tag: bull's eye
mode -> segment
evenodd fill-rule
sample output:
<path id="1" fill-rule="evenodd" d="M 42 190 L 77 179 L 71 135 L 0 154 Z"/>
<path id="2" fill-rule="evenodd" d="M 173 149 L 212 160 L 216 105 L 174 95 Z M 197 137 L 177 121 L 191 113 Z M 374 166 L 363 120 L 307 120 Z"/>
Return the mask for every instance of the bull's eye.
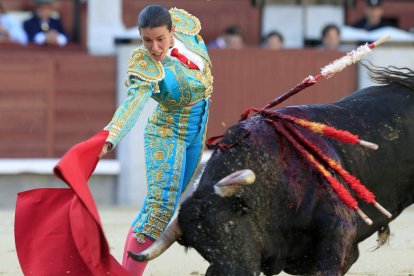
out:
<path id="1" fill-rule="evenodd" d="M 231 220 L 229 220 L 225 225 L 225 232 L 229 234 L 234 229 L 235 225 L 235 223 Z"/>

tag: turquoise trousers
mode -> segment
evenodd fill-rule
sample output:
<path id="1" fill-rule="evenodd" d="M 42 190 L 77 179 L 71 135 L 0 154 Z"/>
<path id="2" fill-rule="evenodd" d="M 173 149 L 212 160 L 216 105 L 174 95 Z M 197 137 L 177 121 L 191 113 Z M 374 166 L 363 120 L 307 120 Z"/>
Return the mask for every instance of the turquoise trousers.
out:
<path id="1" fill-rule="evenodd" d="M 208 118 L 209 104 L 209 99 L 205 99 L 192 106 L 187 106 L 179 109 L 171 110 L 159 105 L 149 119 L 145 131 L 144 138 L 146 165 L 147 193 L 141 210 L 131 225 L 135 233 L 138 241 L 144 241 L 144 235 L 152 239 L 158 239 L 171 219 L 177 207 L 181 195 L 185 190 L 195 174 L 201 159 L 205 142 L 206 127 Z"/>

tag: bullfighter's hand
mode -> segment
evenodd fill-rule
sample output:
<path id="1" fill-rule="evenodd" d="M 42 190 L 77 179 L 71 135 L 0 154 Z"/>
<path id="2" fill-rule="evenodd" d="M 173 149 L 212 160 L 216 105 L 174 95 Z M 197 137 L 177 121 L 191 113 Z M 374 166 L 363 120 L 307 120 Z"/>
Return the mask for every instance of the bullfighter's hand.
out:
<path id="1" fill-rule="evenodd" d="M 101 159 L 104 156 L 112 149 L 113 145 L 111 143 L 107 142 L 106 142 L 103 147 L 101 152 L 98 157 Z"/>

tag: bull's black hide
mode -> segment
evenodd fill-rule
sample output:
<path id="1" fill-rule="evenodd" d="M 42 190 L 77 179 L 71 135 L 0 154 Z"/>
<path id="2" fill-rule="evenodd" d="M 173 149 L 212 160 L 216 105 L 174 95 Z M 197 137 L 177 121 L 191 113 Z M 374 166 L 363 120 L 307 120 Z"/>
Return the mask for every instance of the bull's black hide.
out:
<path id="1" fill-rule="evenodd" d="M 361 208 L 375 223 L 369 227 L 355 213 L 344 205 L 326 183 L 273 127 L 259 114 L 230 128 L 220 143 L 235 144 L 227 150 L 215 150 L 205 169 L 197 190 L 181 206 L 178 219 L 183 234 L 179 242 L 184 245 L 195 248 L 210 264 L 207 275 L 258 275 L 261 271 L 269 276 L 283 271 L 292 274 L 321 275 L 343 275 L 358 258 L 358 243 L 388 224 L 389 220 L 370 205 L 359 202 Z M 281 109 L 280 112 L 323 123 L 358 134 L 362 139 L 379 144 L 380 148 L 376 151 L 352 145 L 346 145 L 300 130 L 329 156 L 340 161 L 344 168 L 359 179 L 376 195 L 376 199 L 396 217 L 414 201 L 414 148 L 412 144 L 414 137 L 414 72 L 403 73 L 384 69 L 375 76 L 387 84 L 363 89 L 337 102 L 331 104 L 298 106 Z M 253 170 L 256 175 L 256 181 L 231 197 L 219 197 L 212 187 L 222 178 L 238 170 L 247 168 Z"/>

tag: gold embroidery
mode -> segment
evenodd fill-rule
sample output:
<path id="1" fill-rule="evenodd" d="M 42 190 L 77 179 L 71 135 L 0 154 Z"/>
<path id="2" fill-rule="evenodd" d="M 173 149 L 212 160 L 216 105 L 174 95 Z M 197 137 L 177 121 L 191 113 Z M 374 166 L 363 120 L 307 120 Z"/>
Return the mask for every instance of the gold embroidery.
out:
<path id="1" fill-rule="evenodd" d="M 204 89 L 203 93 L 198 93 L 194 96 L 193 94 L 192 103 L 195 103 L 203 99 L 208 97 L 212 94 L 213 88 L 213 77 L 211 74 L 211 69 L 207 66 L 204 73 L 196 70 L 194 75 L 196 79 L 202 83 Z"/>
<path id="2" fill-rule="evenodd" d="M 140 243 L 145 243 L 145 235 L 144 235 L 140 233 L 135 233 L 135 239 Z"/>
<path id="3" fill-rule="evenodd" d="M 181 175 L 183 154 L 185 145 L 183 139 L 186 135 L 186 131 L 188 124 L 189 115 L 191 110 L 190 108 L 183 108 L 178 119 L 178 132 L 181 138 L 176 140 L 170 146 L 171 150 L 167 153 L 168 155 L 160 162 L 165 162 L 164 165 L 168 162 L 173 162 L 173 169 L 168 165 L 168 169 L 173 171 L 173 174 L 166 174 L 163 165 L 158 167 L 158 169 L 152 173 L 153 178 L 151 182 L 154 184 L 153 189 L 153 194 L 154 198 L 163 196 L 162 194 L 165 188 L 165 183 L 171 183 L 169 187 L 168 198 L 166 201 L 166 206 L 161 206 L 158 204 L 151 204 L 148 209 L 150 212 L 150 216 L 143 226 L 141 233 L 143 233 L 157 239 L 165 229 L 173 214 L 178 192 L 178 185 Z M 157 139 L 151 145 L 156 148 L 160 148 L 164 146 L 164 139 Z"/>
<path id="4" fill-rule="evenodd" d="M 171 15 L 172 20 L 177 32 L 189 35 L 195 35 L 199 33 L 201 29 L 201 24 L 198 18 L 193 15 L 182 9 L 175 8 L 171 8 L 169 11 Z"/>
<path id="5" fill-rule="evenodd" d="M 173 124 L 174 122 L 174 118 L 172 117 L 167 117 L 166 120 L 168 124 Z"/>
<path id="6" fill-rule="evenodd" d="M 140 47 L 132 51 L 131 57 L 129 61 L 129 64 L 127 76 L 127 80 L 126 84 L 128 85 L 130 84 L 129 80 L 130 76 L 135 76 L 141 79 L 149 82 L 156 83 L 163 79 L 165 75 L 163 65 L 162 67 L 161 62 L 154 60 L 147 50 L 143 47 Z"/>
<path id="7" fill-rule="evenodd" d="M 148 67 L 148 63 L 147 62 L 142 60 L 143 61 L 141 61 L 137 64 L 142 68 L 144 69 Z"/>
<path id="8" fill-rule="evenodd" d="M 124 103 L 118 107 L 110 123 L 104 128 L 110 131 L 107 141 L 112 143 L 114 147 L 115 147 L 128 131 L 132 128 L 136 121 L 140 113 L 146 102 L 149 98 L 154 85 L 148 82 L 147 82 L 134 78 L 128 89 L 128 96 Z"/>
<path id="9" fill-rule="evenodd" d="M 181 20 L 182 19 L 178 16 L 172 16 L 172 19 L 174 23 L 174 26 L 176 24 L 180 24 Z"/>
<path id="10" fill-rule="evenodd" d="M 160 150 L 159 150 L 155 152 L 154 155 L 154 159 L 158 161 L 161 160 L 165 159 L 164 158 L 164 152 Z"/>
<path id="11" fill-rule="evenodd" d="M 204 41 L 202 37 L 198 34 L 197 33 L 196 38 L 199 43 L 204 43 Z"/>
<path id="12" fill-rule="evenodd" d="M 151 214 L 143 228 L 142 233 L 146 234 L 156 239 L 158 239 L 166 227 L 169 221 L 172 216 L 172 211 L 167 210 L 163 211 L 158 209 L 158 210 L 152 213 Z M 152 208 L 155 208 L 154 210 L 156 210 L 154 205 Z"/>
<path id="13" fill-rule="evenodd" d="M 144 58 L 144 54 L 141 52 L 137 52 L 136 54 L 136 58 L 139 60 L 143 59 Z"/>
<path id="14" fill-rule="evenodd" d="M 154 173 L 154 177 L 157 182 L 160 182 L 163 178 L 164 176 L 164 172 L 162 171 L 157 171 Z"/>
<path id="15" fill-rule="evenodd" d="M 172 134 L 172 130 L 166 125 L 164 125 L 160 127 L 158 133 L 161 137 L 171 136 Z"/>

